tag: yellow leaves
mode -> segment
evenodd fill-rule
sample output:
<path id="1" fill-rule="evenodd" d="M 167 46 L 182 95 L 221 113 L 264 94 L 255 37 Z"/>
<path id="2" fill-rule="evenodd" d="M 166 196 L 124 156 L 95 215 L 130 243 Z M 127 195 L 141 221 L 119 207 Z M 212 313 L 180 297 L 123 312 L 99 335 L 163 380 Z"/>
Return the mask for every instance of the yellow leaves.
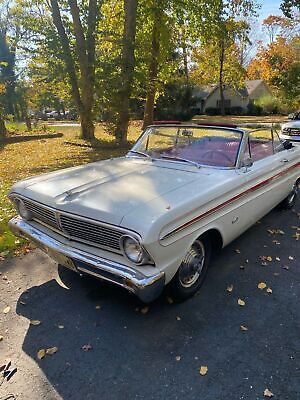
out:
<path id="1" fill-rule="evenodd" d="M 140 311 L 143 315 L 147 314 L 149 312 L 149 308 L 150 307 L 147 306 L 143 307 Z"/>
<path id="2" fill-rule="evenodd" d="M 240 328 L 241 331 L 248 331 L 248 327 L 247 327 L 243 325 L 241 325 Z"/>
<path id="3" fill-rule="evenodd" d="M 41 323 L 41 321 L 37 320 L 31 320 L 30 323 L 31 325 L 36 326 L 40 325 Z"/>
<path id="4" fill-rule="evenodd" d="M 261 290 L 265 289 L 267 285 L 266 284 L 265 282 L 261 282 L 257 285 L 258 289 L 262 289 Z"/>
<path id="5" fill-rule="evenodd" d="M 44 358 L 46 354 L 46 350 L 44 349 L 40 349 L 37 353 L 37 358 L 40 360 Z"/>
<path id="6" fill-rule="evenodd" d="M 51 356 L 57 352 L 58 350 L 58 348 L 54 346 L 55 347 L 52 347 L 45 349 L 44 348 L 40 349 L 37 353 L 37 357 L 40 361 L 41 360 L 47 355 Z"/>
<path id="7" fill-rule="evenodd" d="M 232 284 L 228 286 L 227 287 L 226 289 L 228 293 L 232 293 L 233 289 L 233 284 Z"/>
<path id="8" fill-rule="evenodd" d="M 10 312 L 11 308 L 10 306 L 6 306 L 3 310 L 4 315 L 5 314 L 8 314 Z"/>
<path id="9" fill-rule="evenodd" d="M 53 347 L 46 349 L 46 353 L 47 355 L 51 355 L 51 356 L 57 352 L 58 350 L 58 348 L 54 346 L 55 347 Z"/>
<path id="10" fill-rule="evenodd" d="M 199 373 L 201 376 L 205 376 L 206 375 L 208 371 L 208 367 L 204 365 L 199 368 Z"/>
<path id="11" fill-rule="evenodd" d="M 237 302 L 239 306 L 245 306 L 245 304 L 246 304 L 244 300 L 240 298 L 238 298 Z"/>
<path id="12" fill-rule="evenodd" d="M 269 398 L 274 396 L 274 395 L 267 387 L 264 391 L 264 395 L 265 397 L 269 397 Z"/>

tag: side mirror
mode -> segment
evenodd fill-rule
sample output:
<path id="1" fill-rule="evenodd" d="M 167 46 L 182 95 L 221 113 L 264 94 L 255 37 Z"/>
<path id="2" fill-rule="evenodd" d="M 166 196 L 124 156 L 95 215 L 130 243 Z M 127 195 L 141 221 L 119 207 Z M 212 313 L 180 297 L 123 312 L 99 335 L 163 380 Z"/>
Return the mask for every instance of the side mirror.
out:
<path id="1" fill-rule="evenodd" d="M 288 150 L 292 148 L 293 146 L 293 144 L 288 140 L 284 140 L 282 143 L 282 144 L 284 148 L 284 149 Z"/>
<path id="2" fill-rule="evenodd" d="M 288 119 L 293 120 L 295 118 L 295 114 L 294 113 L 291 113 L 288 115 Z"/>
<path id="3" fill-rule="evenodd" d="M 251 167 L 253 165 L 253 161 L 252 158 L 249 157 L 242 161 L 241 166 L 241 167 L 245 167 L 246 169 Z"/>

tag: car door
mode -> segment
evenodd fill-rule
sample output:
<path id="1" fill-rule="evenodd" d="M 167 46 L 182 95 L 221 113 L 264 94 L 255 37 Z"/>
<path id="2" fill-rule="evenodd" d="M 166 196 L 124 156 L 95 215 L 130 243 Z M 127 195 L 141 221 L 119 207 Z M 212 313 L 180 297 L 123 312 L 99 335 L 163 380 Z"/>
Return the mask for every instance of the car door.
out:
<path id="1" fill-rule="evenodd" d="M 249 134 L 249 140 L 247 150 L 254 164 L 245 172 L 247 183 L 247 189 L 248 211 L 251 216 L 256 220 L 260 218 L 267 213 L 285 198 L 292 189 L 294 176 L 292 172 L 296 160 L 295 158 L 294 149 L 285 149 L 277 134 L 270 129 L 255 130 Z"/>

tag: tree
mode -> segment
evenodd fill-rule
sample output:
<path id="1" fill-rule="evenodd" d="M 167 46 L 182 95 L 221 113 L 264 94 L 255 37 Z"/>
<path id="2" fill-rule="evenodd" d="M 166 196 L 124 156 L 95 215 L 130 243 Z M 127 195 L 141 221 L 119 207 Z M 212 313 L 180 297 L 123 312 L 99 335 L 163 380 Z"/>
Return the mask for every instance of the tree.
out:
<path id="1" fill-rule="evenodd" d="M 155 97 L 157 88 L 157 82 L 160 52 L 161 30 L 163 11 L 159 5 L 154 6 L 153 13 L 153 22 L 151 36 L 151 55 L 148 72 L 148 80 L 146 102 L 144 112 L 143 129 L 149 125 L 153 122 L 154 112 Z"/>
<path id="2" fill-rule="evenodd" d="M 124 145 L 127 141 L 127 133 L 129 121 L 129 104 L 130 96 L 132 91 L 133 75 L 135 63 L 135 58 L 134 54 L 135 48 L 136 23 L 137 9 L 137 0 L 124 0 L 124 10 L 125 14 L 124 19 L 123 46 L 122 50 L 121 73 L 121 81 L 120 83 L 121 87 L 119 93 L 119 112 L 116 130 L 116 136 Z"/>
<path id="3" fill-rule="evenodd" d="M 300 62 L 298 50 L 299 49 L 300 41 L 298 37 L 287 40 L 286 38 L 278 37 L 274 42 L 265 47 L 261 45 L 255 57 L 250 64 L 247 72 L 250 79 L 264 79 L 272 88 L 275 94 L 296 107 L 299 106 L 300 100 Z"/>
<path id="4" fill-rule="evenodd" d="M 299 12 L 300 10 L 300 4 L 299 0 L 283 0 L 281 4 L 280 8 L 285 16 L 289 18 L 292 18 L 293 16 L 293 8 L 298 9 Z"/>
<path id="5" fill-rule="evenodd" d="M 86 139 L 94 139 L 93 109 L 94 99 L 95 77 L 95 34 L 100 8 L 97 0 L 89 0 L 86 21 L 86 33 L 84 30 L 77 0 L 68 0 L 69 10 L 72 17 L 72 27 L 75 41 L 76 55 L 78 59 L 79 79 L 76 70 L 76 62 L 71 50 L 70 39 L 68 35 L 61 15 L 61 11 L 57 0 L 50 0 L 52 17 L 53 21 L 60 39 L 63 52 L 64 60 L 70 83 L 74 102 L 77 108 L 81 123 L 81 136 Z"/>
<path id="6" fill-rule="evenodd" d="M 296 18 L 293 20 L 284 17 L 273 15 L 269 16 L 263 20 L 263 26 L 269 36 L 269 43 L 271 43 L 275 41 L 277 37 L 277 36 L 286 37 L 290 37 L 293 35 L 293 31 L 296 30 L 297 25 L 299 22 L 299 18 Z"/>

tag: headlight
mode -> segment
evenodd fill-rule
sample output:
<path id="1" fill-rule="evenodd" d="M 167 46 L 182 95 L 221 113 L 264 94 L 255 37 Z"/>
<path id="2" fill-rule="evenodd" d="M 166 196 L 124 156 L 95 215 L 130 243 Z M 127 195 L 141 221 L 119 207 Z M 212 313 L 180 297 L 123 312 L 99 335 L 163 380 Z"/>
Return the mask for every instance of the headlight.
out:
<path id="1" fill-rule="evenodd" d="M 20 199 L 15 199 L 15 203 L 20 216 L 26 220 L 31 220 L 33 216 L 32 215 L 32 214 L 27 208 L 23 201 Z"/>
<path id="2" fill-rule="evenodd" d="M 141 264 L 144 260 L 145 262 L 145 253 L 141 245 L 137 239 L 131 236 L 126 235 L 121 237 L 121 247 L 125 256 L 132 262 L 136 263 L 137 264 Z"/>

